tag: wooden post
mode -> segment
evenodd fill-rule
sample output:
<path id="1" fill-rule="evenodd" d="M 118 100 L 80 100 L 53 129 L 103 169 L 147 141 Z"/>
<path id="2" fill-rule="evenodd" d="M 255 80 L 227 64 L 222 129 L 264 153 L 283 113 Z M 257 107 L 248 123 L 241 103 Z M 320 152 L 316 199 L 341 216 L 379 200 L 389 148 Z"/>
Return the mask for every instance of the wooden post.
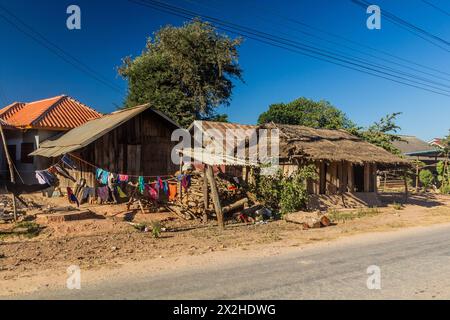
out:
<path id="1" fill-rule="evenodd" d="M 407 203 L 408 199 L 408 190 L 407 175 L 406 168 L 404 171 L 404 179 L 405 195 L 405 204 Z"/>
<path id="2" fill-rule="evenodd" d="M 183 155 L 180 151 L 180 162 L 179 171 L 181 177 L 183 173 L 182 174 L 183 160 Z M 182 201 L 182 180 L 180 180 L 179 183 L 179 196 L 180 204 Z"/>
<path id="3" fill-rule="evenodd" d="M 366 163 L 368 162 L 364 163 L 364 192 L 370 192 L 370 176 L 371 178 L 370 171 L 370 163 Z"/>
<path id="4" fill-rule="evenodd" d="M 4 150 L 9 169 L 10 175 L 10 182 L 15 183 L 14 167 L 8 150 L 6 140 L 3 129 L 3 127 L 0 123 L 0 133 L 4 148 Z M 16 200 L 14 194 L 12 194 L 13 210 L 14 220 L 17 221 L 17 217 Z"/>
<path id="5" fill-rule="evenodd" d="M 420 191 L 419 190 L 419 157 L 417 158 L 416 167 L 416 192 Z"/>
<path id="6" fill-rule="evenodd" d="M 353 164 L 349 162 L 348 165 L 347 173 L 348 175 L 348 188 L 349 192 L 354 192 L 354 177 Z"/>
<path id="7" fill-rule="evenodd" d="M 208 182 L 207 173 L 206 164 L 203 169 L 203 195 L 204 203 L 203 222 L 206 223 L 207 221 L 207 213 L 209 205 L 209 201 Z"/>
<path id="8" fill-rule="evenodd" d="M 213 168 L 211 166 L 207 165 L 206 171 L 208 180 L 211 190 L 211 195 L 213 202 L 216 214 L 219 227 L 219 229 L 223 230 L 224 228 L 224 223 L 223 214 L 216 182 L 214 178 Z"/>

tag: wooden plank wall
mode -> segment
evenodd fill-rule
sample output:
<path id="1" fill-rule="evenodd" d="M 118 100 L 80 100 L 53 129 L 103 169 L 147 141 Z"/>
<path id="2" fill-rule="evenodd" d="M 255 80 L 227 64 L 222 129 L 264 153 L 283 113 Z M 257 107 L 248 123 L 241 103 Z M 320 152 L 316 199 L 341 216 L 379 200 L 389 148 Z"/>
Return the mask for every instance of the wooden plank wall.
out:
<path id="1" fill-rule="evenodd" d="M 128 121 L 95 141 L 79 151 L 76 155 L 92 164 L 111 172 L 133 175 L 145 175 L 154 176 L 174 174 L 178 169 L 171 159 L 171 153 L 172 149 L 178 142 L 171 142 L 171 133 L 176 128 L 150 110 L 147 110 Z M 96 186 L 96 182 L 94 172 L 94 168 L 80 163 L 80 170 L 71 170 L 72 174 L 77 180 L 82 177 L 86 179 L 89 186 Z M 73 182 L 65 179 L 61 179 L 60 186 L 73 186 Z"/>

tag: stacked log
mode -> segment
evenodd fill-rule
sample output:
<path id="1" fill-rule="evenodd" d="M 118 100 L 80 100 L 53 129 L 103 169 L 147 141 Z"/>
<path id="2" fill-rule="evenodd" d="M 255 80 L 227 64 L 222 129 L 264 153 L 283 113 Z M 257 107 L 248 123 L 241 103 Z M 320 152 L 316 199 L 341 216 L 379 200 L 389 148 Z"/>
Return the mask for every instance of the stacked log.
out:
<path id="1" fill-rule="evenodd" d="M 214 211 L 213 203 L 210 196 L 207 202 L 207 206 L 205 209 L 205 199 L 203 190 L 204 186 L 203 173 L 197 172 L 193 172 L 191 175 L 191 184 L 187 191 L 183 190 L 181 200 L 179 196 L 178 196 L 174 203 L 167 206 L 169 210 L 186 219 L 205 219 L 205 213 L 208 215 L 212 215 Z M 248 201 L 246 198 L 246 193 L 235 184 L 221 177 L 216 175 L 215 180 L 217 185 L 220 201 L 225 213 L 231 212 L 237 209 L 245 207 Z M 208 188 L 208 195 L 210 191 Z"/>

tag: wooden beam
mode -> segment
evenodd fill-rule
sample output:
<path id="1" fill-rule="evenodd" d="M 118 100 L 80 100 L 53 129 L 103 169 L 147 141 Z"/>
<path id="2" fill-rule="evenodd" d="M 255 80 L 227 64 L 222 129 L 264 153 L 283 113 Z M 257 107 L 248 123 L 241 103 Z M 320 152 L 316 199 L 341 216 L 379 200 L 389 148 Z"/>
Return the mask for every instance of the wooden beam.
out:
<path id="1" fill-rule="evenodd" d="M 372 166 L 373 172 L 373 180 L 374 186 L 373 191 L 376 193 L 378 193 L 378 187 L 377 170 L 377 165 L 375 162 Z"/>
<path id="2" fill-rule="evenodd" d="M 15 183 L 14 167 L 7 146 L 7 144 L 3 129 L 3 127 L 0 123 L 0 133 L 4 148 L 4 150 L 9 169 L 10 177 L 10 182 Z M 16 199 L 13 193 L 12 195 L 13 209 L 14 220 L 17 221 Z"/>
<path id="3" fill-rule="evenodd" d="M 208 182 L 207 174 L 206 165 L 203 169 L 203 195 L 204 203 L 203 222 L 206 223 L 207 221 L 207 213 L 209 205 L 209 201 Z"/>
<path id="4" fill-rule="evenodd" d="M 370 176 L 371 178 L 370 171 L 370 163 L 364 163 L 364 192 L 370 192 Z"/>
<path id="5" fill-rule="evenodd" d="M 348 191 L 350 192 L 354 192 L 354 177 L 353 164 L 349 162 L 348 163 L 347 173 L 348 181 Z"/>
<path id="6" fill-rule="evenodd" d="M 211 191 L 211 195 L 213 202 L 217 218 L 219 229 L 223 230 L 224 228 L 224 223 L 223 214 L 216 182 L 214 176 L 213 169 L 212 167 L 208 165 L 206 170 L 208 181 Z"/>

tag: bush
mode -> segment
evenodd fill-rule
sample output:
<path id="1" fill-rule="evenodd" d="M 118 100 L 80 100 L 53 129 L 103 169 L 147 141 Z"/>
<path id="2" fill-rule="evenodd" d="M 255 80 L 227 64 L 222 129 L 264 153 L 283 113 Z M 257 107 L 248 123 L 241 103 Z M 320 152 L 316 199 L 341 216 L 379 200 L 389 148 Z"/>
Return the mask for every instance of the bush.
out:
<path id="1" fill-rule="evenodd" d="M 317 179 L 314 165 L 309 165 L 301 168 L 291 175 L 289 176 L 284 176 L 281 171 L 271 176 L 266 176 L 258 175 L 254 187 L 254 192 L 258 201 L 265 206 L 275 211 L 279 211 L 282 215 L 288 213 L 298 211 L 306 208 L 309 197 L 306 187 L 308 179 Z"/>
<path id="2" fill-rule="evenodd" d="M 421 170 L 419 174 L 419 179 L 425 189 L 427 189 L 432 185 L 434 181 L 434 177 L 431 171 L 426 169 L 425 170 Z"/>

